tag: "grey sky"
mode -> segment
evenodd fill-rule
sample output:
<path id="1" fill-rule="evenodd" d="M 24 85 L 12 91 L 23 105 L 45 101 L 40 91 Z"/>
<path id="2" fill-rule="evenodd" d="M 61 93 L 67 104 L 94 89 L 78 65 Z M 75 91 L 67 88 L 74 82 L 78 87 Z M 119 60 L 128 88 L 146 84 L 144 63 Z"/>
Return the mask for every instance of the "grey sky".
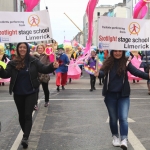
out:
<path id="1" fill-rule="evenodd" d="M 72 40 L 72 39 L 79 31 L 75 26 L 64 14 L 64 12 L 72 19 L 81 30 L 83 29 L 83 16 L 85 13 L 86 7 L 89 0 L 41 0 L 40 6 L 42 11 L 43 10 L 45 9 L 45 5 L 46 7 L 47 5 L 49 10 L 51 23 L 52 29 L 53 37 L 59 44 L 63 43 L 64 37 L 65 35 L 65 39 L 68 40 Z M 97 6 L 106 4 L 107 5 L 113 5 L 124 1 L 122 0 L 99 0 L 99 2 Z"/>

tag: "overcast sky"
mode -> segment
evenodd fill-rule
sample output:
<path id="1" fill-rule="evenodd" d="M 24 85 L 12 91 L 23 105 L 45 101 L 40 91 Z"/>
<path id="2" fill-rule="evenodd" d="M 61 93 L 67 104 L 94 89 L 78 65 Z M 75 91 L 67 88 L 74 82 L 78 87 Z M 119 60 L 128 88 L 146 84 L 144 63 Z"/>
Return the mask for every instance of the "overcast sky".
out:
<path id="1" fill-rule="evenodd" d="M 68 40 L 72 40 L 73 38 L 79 31 L 76 27 L 64 14 L 64 12 L 70 17 L 81 30 L 83 30 L 83 17 L 85 13 L 86 7 L 89 0 L 41 0 L 40 4 L 41 10 L 44 10 L 47 5 L 49 10 L 51 23 L 52 29 L 53 37 L 59 44 L 63 43 L 64 37 L 65 35 L 65 39 Z M 97 6 L 100 5 L 113 5 L 124 1 L 122 0 L 99 0 L 99 2 Z"/>

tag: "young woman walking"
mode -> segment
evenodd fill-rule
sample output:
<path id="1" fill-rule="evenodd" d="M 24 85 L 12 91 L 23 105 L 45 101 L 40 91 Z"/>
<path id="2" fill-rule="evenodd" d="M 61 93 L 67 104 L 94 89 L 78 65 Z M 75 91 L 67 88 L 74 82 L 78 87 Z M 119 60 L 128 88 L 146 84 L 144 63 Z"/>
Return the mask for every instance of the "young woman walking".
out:
<path id="1" fill-rule="evenodd" d="M 113 138 L 112 144 L 115 146 L 120 146 L 123 150 L 127 150 L 128 129 L 128 121 L 127 123 L 129 109 L 130 103 L 130 97 L 129 99 L 130 93 L 130 88 L 128 80 L 127 71 L 128 71 L 135 76 L 149 80 L 150 76 L 149 74 L 141 71 L 134 67 L 129 60 L 130 59 L 127 59 L 125 55 L 125 51 L 113 50 L 112 50 L 109 57 L 105 60 L 100 70 L 100 72 L 96 73 L 95 76 L 105 77 L 102 95 L 103 94 L 104 98 L 105 96 L 104 101 L 108 110 L 108 112 L 110 120 L 109 122 L 110 128 Z M 118 125 L 118 120 L 119 122 L 120 135 L 119 136 Z"/>
<path id="2" fill-rule="evenodd" d="M 11 95 L 13 91 L 13 97 L 18 111 L 19 117 L 19 121 L 21 128 L 23 132 L 23 137 L 21 143 L 24 149 L 28 147 L 28 139 L 31 131 L 32 125 L 32 115 L 33 109 L 37 99 L 37 93 L 40 83 L 38 79 L 38 72 L 46 74 L 54 71 L 59 66 L 57 62 L 55 62 L 47 66 L 43 64 L 37 59 L 31 56 L 30 55 L 30 49 L 28 43 L 22 42 L 23 43 L 18 43 L 16 50 L 17 54 L 16 58 L 8 62 L 6 69 L 4 69 L 1 65 L 0 68 L 0 77 L 5 78 L 11 78 L 9 88 L 9 92 Z"/>

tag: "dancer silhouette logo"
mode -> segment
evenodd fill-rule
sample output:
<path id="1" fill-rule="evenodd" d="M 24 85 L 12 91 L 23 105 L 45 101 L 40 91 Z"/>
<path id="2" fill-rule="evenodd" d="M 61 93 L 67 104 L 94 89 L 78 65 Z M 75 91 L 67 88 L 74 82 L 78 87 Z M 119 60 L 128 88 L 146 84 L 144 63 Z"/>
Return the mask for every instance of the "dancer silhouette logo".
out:
<path id="1" fill-rule="evenodd" d="M 30 27 L 34 26 L 38 26 L 40 22 L 40 18 L 36 15 L 30 15 L 28 19 L 28 23 L 32 26 Z"/>
<path id="2" fill-rule="evenodd" d="M 134 34 L 132 35 L 138 35 L 138 34 L 140 31 L 140 25 L 136 22 L 132 22 L 131 24 L 130 22 L 129 29 L 130 35 Z"/>

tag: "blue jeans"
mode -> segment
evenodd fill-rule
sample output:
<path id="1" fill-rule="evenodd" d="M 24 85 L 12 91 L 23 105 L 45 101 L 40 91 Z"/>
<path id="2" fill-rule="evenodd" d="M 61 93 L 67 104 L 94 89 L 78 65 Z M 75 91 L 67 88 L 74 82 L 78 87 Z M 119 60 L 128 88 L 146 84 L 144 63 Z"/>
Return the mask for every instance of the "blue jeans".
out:
<path id="1" fill-rule="evenodd" d="M 107 108 L 108 110 L 110 120 L 109 123 L 112 135 L 112 136 L 116 135 L 115 136 L 119 137 L 118 128 L 118 121 L 119 119 L 120 129 L 120 136 L 121 140 L 125 140 L 123 139 L 127 138 L 128 134 L 128 124 L 127 120 L 128 118 L 128 114 L 130 103 L 129 97 L 123 97 L 122 98 L 121 93 L 117 92 L 107 92 L 106 96 L 105 97 L 105 101 L 104 99 Z"/>

